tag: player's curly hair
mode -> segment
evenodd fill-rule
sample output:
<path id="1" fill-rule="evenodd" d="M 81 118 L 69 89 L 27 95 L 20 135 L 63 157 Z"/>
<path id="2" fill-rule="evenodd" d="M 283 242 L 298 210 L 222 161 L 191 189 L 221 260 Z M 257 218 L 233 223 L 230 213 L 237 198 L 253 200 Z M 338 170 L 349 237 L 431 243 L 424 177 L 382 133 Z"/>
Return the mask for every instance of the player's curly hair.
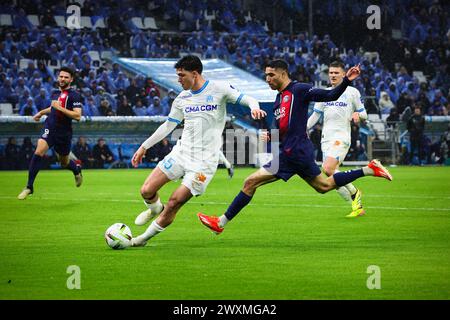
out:
<path id="1" fill-rule="evenodd" d="M 179 60 L 177 62 L 174 67 L 176 69 L 184 69 L 184 70 L 192 72 L 192 71 L 196 71 L 200 74 L 202 73 L 203 67 L 201 60 L 196 56 L 194 55 L 188 55 L 186 56 L 185 56 Z"/>
<path id="2" fill-rule="evenodd" d="M 71 68 L 67 66 L 64 66 L 60 68 L 59 72 L 63 71 L 69 73 L 73 79 L 75 75 L 75 71 Z"/>

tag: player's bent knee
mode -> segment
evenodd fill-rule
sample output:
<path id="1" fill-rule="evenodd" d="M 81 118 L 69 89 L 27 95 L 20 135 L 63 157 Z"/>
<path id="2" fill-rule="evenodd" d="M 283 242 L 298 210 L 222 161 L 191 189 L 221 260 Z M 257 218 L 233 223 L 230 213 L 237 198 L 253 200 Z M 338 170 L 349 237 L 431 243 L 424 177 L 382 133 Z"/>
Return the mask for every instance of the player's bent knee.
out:
<path id="1" fill-rule="evenodd" d="M 328 192 L 328 190 L 322 187 L 315 187 L 315 190 L 319 193 L 323 194 L 327 192 Z"/>
<path id="2" fill-rule="evenodd" d="M 156 192 L 148 184 L 144 184 L 141 188 L 140 190 L 141 196 L 145 199 L 152 199 L 155 195 Z"/>
<path id="3" fill-rule="evenodd" d="M 251 178 L 247 178 L 244 182 L 243 190 L 249 192 L 253 193 L 256 189 L 257 188 L 257 184 L 256 180 Z"/>
<path id="4" fill-rule="evenodd" d="M 331 190 L 331 185 L 327 184 L 320 184 L 315 186 L 314 187 L 314 188 L 317 192 L 322 194 L 326 193 Z"/>
<path id="5" fill-rule="evenodd" d="M 324 167 L 323 168 L 324 173 L 328 176 L 332 176 L 334 174 L 335 170 L 335 169 L 331 167 L 326 166 Z"/>

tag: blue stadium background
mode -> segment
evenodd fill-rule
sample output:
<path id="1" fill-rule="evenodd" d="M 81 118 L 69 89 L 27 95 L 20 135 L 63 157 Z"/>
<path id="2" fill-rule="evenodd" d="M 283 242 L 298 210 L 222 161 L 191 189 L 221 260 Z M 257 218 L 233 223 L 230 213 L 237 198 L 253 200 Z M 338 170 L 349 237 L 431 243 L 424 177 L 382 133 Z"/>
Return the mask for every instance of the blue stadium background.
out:
<path id="1" fill-rule="evenodd" d="M 450 6 L 447 1 L 431 0 L 414 0 L 379 1 L 287 0 L 264 3 L 260 1 L 163 1 L 80 1 L 13 1 L 0 4 L 0 169 L 26 169 L 39 133 L 39 124 L 33 124 L 29 117 L 46 106 L 59 94 L 55 85 L 56 70 L 64 64 L 78 70 L 74 86 L 81 92 L 84 100 L 84 120 L 75 128 L 74 149 L 81 136 L 86 137 L 87 147 L 72 150 L 85 167 L 129 167 L 129 158 L 143 139 L 163 121 L 176 94 L 175 90 L 161 85 L 145 74 L 131 71 L 115 61 L 120 57 L 175 59 L 187 54 L 195 54 L 204 59 L 220 59 L 263 80 L 263 65 L 275 57 L 287 60 L 292 79 L 327 86 L 327 64 L 340 58 L 348 67 L 361 62 L 363 74 L 354 84 L 364 98 L 370 121 L 360 126 L 353 125 L 351 149 L 347 160 L 365 161 L 369 156 L 376 156 L 397 164 L 448 164 L 450 92 L 449 58 L 450 54 Z M 419 150 L 412 154 L 409 142 L 408 122 L 417 105 L 427 121 Z M 227 128 L 246 128 L 257 127 L 245 110 L 230 107 Z M 93 156 L 95 144 L 103 136 L 115 159 L 109 163 L 98 165 Z M 377 4 L 381 10 L 381 29 L 367 29 L 367 6 Z M 153 150 L 144 166 L 150 167 L 168 151 L 173 141 L 166 141 Z M 67 20 L 73 13 L 71 5 L 75 5 L 80 13 L 79 28 L 67 29 Z M 48 152 L 46 167 L 57 167 L 54 153 Z M 318 147 L 320 142 L 320 125 L 310 134 Z M 263 106 L 270 111 L 270 104 Z"/>

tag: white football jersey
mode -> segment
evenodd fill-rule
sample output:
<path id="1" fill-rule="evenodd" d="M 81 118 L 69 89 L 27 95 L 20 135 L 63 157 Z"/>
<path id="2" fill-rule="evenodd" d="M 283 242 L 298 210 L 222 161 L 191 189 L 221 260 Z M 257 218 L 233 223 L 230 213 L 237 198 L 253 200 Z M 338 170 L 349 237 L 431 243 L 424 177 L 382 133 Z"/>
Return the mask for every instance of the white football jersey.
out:
<path id="1" fill-rule="evenodd" d="M 351 128 L 350 124 L 353 112 L 363 112 L 365 109 L 359 92 L 355 87 L 348 86 L 342 95 L 336 101 L 328 102 L 319 102 L 314 105 L 314 111 L 324 115 L 323 116 L 322 143 L 330 141 L 334 141 L 338 140 L 348 144 L 351 142 Z"/>
<path id="2" fill-rule="evenodd" d="M 183 155 L 184 158 L 194 163 L 203 162 L 212 162 L 217 164 L 220 150 L 222 146 L 222 134 L 226 120 L 226 107 L 227 103 L 238 104 L 244 95 L 229 84 L 215 81 L 208 81 L 197 91 L 188 90 L 184 90 L 177 96 L 172 105 L 168 120 L 180 124 L 184 118 L 184 127 L 182 135 L 176 146 Z"/>

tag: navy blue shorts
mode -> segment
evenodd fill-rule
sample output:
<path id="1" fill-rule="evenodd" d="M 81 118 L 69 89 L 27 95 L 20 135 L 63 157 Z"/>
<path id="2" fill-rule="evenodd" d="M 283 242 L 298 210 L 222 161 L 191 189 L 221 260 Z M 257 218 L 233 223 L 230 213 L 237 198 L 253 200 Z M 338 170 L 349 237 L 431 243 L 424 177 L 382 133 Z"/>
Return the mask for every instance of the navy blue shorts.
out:
<path id="1" fill-rule="evenodd" d="M 49 147 L 50 148 L 54 148 L 55 152 L 57 152 L 60 156 L 64 156 L 69 155 L 69 154 L 71 150 L 71 145 L 72 135 L 65 134 L 63 135 L 52 132 L 52 130 L 47 128 L 43 128 L 41 136 L 40 138 L 46 141 Z"/>
<path id="2" fill-rule="evenodd" d="M 278 165 L 276 159 L 271 161 L 263 166 L 265 170 L 266 170 L 278 178 L 287 181 L 294 175 L 298 175 L 304 179 L 308 179 L 313 178 L 321 174 L 320 168 L 315 162 L 313 149 L 308 144 L 304 145 L 301 152 L 292 154 L 280 149 Z"/>

